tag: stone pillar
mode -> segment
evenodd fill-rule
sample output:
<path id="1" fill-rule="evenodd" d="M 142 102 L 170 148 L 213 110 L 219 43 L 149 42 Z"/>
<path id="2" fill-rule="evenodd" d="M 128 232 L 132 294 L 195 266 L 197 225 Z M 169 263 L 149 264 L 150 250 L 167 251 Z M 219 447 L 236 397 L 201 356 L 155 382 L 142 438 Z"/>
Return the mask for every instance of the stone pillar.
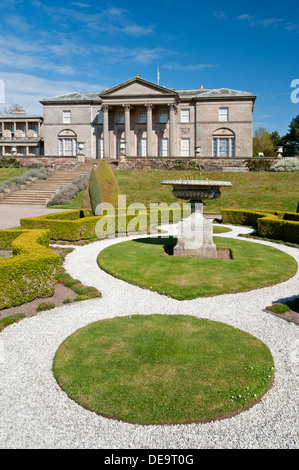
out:
<path id="1" fill-rule="evenodd" d="M 152 111 L 153 105 L 151 104 L 146 104 L 147 114 L 147 157 L 149 157 L 153 156 L 152 145 L 152 136 L 153 132 L 152 123 Z"/>
<path id="2" fill-rule="evenodd" d="M 109 158 L 110 156 L 109 134 L 109 130 L 108 111 L 108 105 L 104 105 L 102 106 L 103 114 L 103 157 L 105 158 Z"/>
<path id="3" fill-rule="evenodd" d="M 125 111 L 125 132 L 126 150 L 126 156 L 131 156 L 130 136 L 130 106 L 129 104 L 125 104 L 124 106 L 123 104 Z"/>
<path id="4" fill-rule="evenodd" d="M 177 152 L 176 151 L 176 118 L 175 120 L 176 106 L 173 104 L 169 104 L 169 156 L 171 157 L 175 157 Z"/>

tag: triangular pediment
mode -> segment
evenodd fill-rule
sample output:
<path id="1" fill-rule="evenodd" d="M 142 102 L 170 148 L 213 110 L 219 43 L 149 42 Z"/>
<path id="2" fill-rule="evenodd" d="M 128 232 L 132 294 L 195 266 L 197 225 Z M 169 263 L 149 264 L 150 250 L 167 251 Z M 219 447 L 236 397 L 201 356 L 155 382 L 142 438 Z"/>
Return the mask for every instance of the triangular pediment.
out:
<path id="1" fill-rule="evenodd" d="M 123 96 L 128 97 L 157 96 L 155 97 L 164 96 L 175 96 L 178 94 L 173 90 L 171 90 L 140 78 L 141 77 L 134 77 L 134 78 L 121 84 L 107 90 L 101 93 L 99 97 L 106 98 L 120 98 Z"/>

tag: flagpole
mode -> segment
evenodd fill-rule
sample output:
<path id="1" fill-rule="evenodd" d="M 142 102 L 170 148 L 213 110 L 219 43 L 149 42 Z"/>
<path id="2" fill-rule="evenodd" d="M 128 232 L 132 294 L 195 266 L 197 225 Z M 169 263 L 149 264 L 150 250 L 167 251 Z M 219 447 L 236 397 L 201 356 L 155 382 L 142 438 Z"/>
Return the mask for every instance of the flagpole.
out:
<path id="1" fill-rule="evenodd" d="M 160 76 L 159 67 L 158 65 L 157 72 L 157 84 L 159 85 L 160 80 Z"/>

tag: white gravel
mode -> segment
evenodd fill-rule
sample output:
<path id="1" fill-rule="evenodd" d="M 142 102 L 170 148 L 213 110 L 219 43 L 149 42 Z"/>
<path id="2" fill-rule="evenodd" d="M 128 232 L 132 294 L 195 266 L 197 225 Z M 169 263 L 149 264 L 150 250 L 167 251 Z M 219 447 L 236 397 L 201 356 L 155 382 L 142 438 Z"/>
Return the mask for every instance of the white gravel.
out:
<path id="1" fill-rule="evenodd" d="M 242 293 L 224 295 L 187 301 L 178 301 L 118 280 L 99 269 L 96 260 L 98 253 L 107 246 L 125 239 L 103 240 L 82 247 L 78 247 L 66 258 L 65 267 L 70 274 L 84 283 L 98 288 L 103 294 L 103 298 L 66 305 L 24 320 L 5 329 L 0 335 L 0 449 L 34 449 L 41 448 L 58 449 L 87 448 L 120 449 L 208 449 L 299 448 L 298 423 L 299 327 L 263 311 L 266 306 L 277 300 L 298 295 L 299 272 L 288 281 L 269 287 Z M 150 314 L 155 313 L 193 315 L 227 323 L 250 333 L 262 340 L 271 350 L 275 364 L 275 379 L 272 387 L 264 396 L 260 403 L 232 418 L 208 423 L 167 426 L 147 426 L 135 425 L 104 418 L 84 409 L 67 397 L 57 384 L 51 371 L 54 354 L 63 340 L 79 328 L 98 320 L 131 314 Z M 276 247 L 290 254 L 299 262 L 299 249 L 263 242 Z M 249 231 L 241 227 L 233 227 L 234 231 L 220 236 L 236 237 L 238 233 Z"/>

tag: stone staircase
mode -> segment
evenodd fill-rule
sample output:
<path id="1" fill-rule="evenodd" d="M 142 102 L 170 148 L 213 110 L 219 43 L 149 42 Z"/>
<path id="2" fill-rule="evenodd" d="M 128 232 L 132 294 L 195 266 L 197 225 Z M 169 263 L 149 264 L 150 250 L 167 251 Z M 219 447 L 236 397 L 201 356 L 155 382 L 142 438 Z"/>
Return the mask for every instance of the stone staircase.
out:
<path id="1" fill-rule="evenodd" d="M 38 180 L 34 182 L 26 188 L 14 191 L 11 194 L 0 200 L 0 204 L 23 205 L 39 205 L 46 206 L 47 203 L 64 185 L 69 184 L 82 174 L 85 174 L 90 172 L 93 166 L 93 162 L 87 161 L 89 162 L 76 166 L 76 169 L 68 170 L 54 170 L 52 174 L 45 180 Z"/>

